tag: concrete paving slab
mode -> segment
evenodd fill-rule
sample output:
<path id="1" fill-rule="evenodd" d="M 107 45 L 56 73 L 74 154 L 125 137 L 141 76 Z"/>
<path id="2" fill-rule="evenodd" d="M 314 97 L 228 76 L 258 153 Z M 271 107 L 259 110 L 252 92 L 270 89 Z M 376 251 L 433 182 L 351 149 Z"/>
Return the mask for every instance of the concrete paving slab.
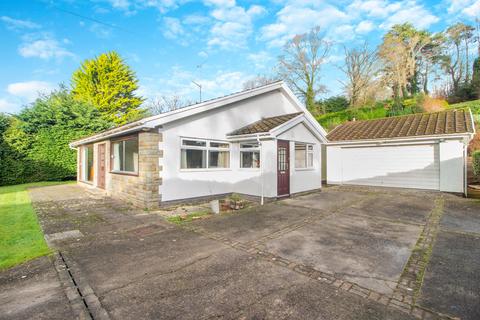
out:
<path id="1" fill-rule="evenodd" d="M 274 252 L 283 257 L 309 265 L 318 270 L 339 276 L 373 290 L 387 294 L 392 293 L 421 231 L 421 226 L 409 224 L 396 223 L 382 219 L 342 214 L 338 214 L 313 223 L 266 243 L 267 250 Z"/>
<path id="2" fill-rule="evenodd" d="M 346 191 L 339 191 L 335 190 L 327 190 L 313 193 L 302 196 L 282 200 L 283 203 L 291 205 L 326 211 L 330 211 L 334 210 L 356 203 L 367 198 L 371 195 L 367 193 L 352 192 Z"/>
<path id="3" fill-rule="evenodd" d="M 424 278 L 420 297 L 417 302 L 422 306 L 458 317 L 462 319 L 480 319 L 480 235 L 476 236 L 452 232 L 440 231 L 434 246 L 431 259 L 426 271 Z"/>
<path id="4" fill-rule="evenodd" d="M 71 309 L 62 287 L 57 277 L 56 272 L 49 257 L 42 257 L 0 273 L 0 319 L 73 319 L 74 315 Z"/>
<path id="5" fill-rule="evenodd" d="M 256 258 L 243 252 L 229 248 L 222 248 L 206 256 L 197 258 L 177 269 L 168 272 L 148 273 L 143 278 L 104 293 L 100 298 L 102 303 L 114 319 L 209 319 L 213 318 L 222 319 L 393 319 L 410 319 L 411 317 L 396 311 L 388 310 L 380 304 L 337 290 L 332 286 L 312 281 L 290 270 Z M 164 263 L 163 259 L 159 256 L 158 263 Z M 146 264 L 142 264 L 139 268 L 143 268 Z M 111 273 L 115 273 L 117 269 L 113 269 Z"/>
<path id="6" fill-rule="evenodd" d="M 477 233 L 480 234 L 480 201 L 476 200 L 466 199 L 462 199 L 461 201 L 455 200 L 446 201 L 444 212 L 441 222 L 441 227 L 446 228 L 453 231 Z"/>
<path id="7" fill-rule="evenodd" d="M 208 219 L 195 221 L 192 224 L 206 231 L 218 233 L 227 238 L 241 242 L 248 242 L 256 240 L 282 229 L 286 227 L 299 222 L 303 219 L 314 216 L 319 218 L 323 217 L 325 213 L 310 209 L 273 203 L 262 206 L 259 206 L 239 212 L 219 215 Z"/>
<path id="8" fill-rule="evenodd" d="M 393 194 L 376 194 L 376 195 L 360 203 L 354 204 L 353 203 L 352 208 L 361 210 L 357 211 L 352 210 L 351 213 L 365 214 L 369 216 L 397 220 L 407 223 L 411 223 L 424 224 L 429 214 L 435 205 L 435 198 L 429 197 L 425 198 L 420 196 L 400 196 Z"/>

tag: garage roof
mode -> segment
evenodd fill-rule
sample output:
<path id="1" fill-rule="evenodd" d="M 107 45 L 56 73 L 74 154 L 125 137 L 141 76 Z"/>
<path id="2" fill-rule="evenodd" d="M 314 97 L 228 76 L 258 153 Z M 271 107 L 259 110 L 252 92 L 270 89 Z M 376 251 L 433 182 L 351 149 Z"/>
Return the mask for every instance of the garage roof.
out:
<path id="1" fill-rule="evenodd" d="M 475 133 L 474 126 L 472 117 L 469 109 L 454 109 L 432 113 L 416 114 L 378 119 L 361 121 L 351 121 L 338 126 L 327 135 L 328 141 L 341 141 L 364 140 L 392 138 L 411 137 L 453 134 Z"/>
<path id="2" fill-rule="evenodd" d="M 285 123 L 304 113 L 302 112 L 298 112 L 296 113 L 286 114 L 278 116 L 263 118 L 262 119 L 250 124 L 236 130 L 226 135 L 230 136 L 243 135 L 261 133 L 268 132 L 273 129 Z"/>

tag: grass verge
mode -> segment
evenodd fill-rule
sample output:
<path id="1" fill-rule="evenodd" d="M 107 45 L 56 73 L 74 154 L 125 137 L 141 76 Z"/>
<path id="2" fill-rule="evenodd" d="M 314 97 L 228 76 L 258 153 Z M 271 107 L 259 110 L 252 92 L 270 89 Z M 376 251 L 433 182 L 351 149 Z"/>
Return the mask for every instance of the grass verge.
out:
<path id="1" fill-rule="evenodd" d="M 51 253 L 44 239 L 38 220 L 31 203 L 27 188 L 37 186 L 45 186 L 59 184 L 62 182 L 41 182 L 0 187 L 0 270 L 2 270 L 27 261 L 37 257 Z"/>

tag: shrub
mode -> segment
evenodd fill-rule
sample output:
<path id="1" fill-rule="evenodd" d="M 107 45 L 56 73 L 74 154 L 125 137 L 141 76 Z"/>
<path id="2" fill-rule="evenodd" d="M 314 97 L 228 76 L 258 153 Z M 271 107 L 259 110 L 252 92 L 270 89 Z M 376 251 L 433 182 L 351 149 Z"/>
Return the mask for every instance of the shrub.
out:
<path id="1" fill-rule="evenodd" d="M 343 96 L 333 96 L 318 102 L 318 105 L 319 103 L 321 109 L 326 113 L 337 112 L 347 109 L 349 107 L 349 103 L 348 99 Z"/>
<path id="2" fill-rule="evenodd" d="M 71 141 L 92 133 L 108 128 L 111 124 L 101 119 L 98 110 L 90 105 L 73 99 L 66 89 L 63 88 L 39 99 L 32 105 L 24 110 L 16 117 L 0 116 L 0 185 L 7 185 L 48 180 L 62 180 L 71 179 L 76 176 L 76 152 L 70 149 L 68 145 Z"/>
<path id="3" fill-rule="evenodd" d="M 472 155 L 472 162 L 474 175 L 479 176 L 480 178 L 480 150 L 476 150 L 478 151 L 474 151 Z"/>

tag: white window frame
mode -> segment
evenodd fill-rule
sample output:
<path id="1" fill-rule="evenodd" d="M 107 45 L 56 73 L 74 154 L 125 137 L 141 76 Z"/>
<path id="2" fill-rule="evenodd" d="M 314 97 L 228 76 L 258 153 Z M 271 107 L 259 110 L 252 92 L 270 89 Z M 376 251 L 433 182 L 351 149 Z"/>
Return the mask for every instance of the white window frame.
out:
<path id="1" fill-rule="evenodd" d="M 181 137 L 180 140 L 180 153 L 179 170 L 183 172 L 184 171 L 188 172 L 209 171 L 226 171 L 231 170 L 231 158 L 232 154 L 231 149 L 231 143 L 227 141 L 199 138 Z M 206 168 L 181 168 L 181 158 L 182 150 L 189 150 L 187 149 L 194 150 L 206 150 Z M 229 159 L 229 166 L 224 168 L 209 168 L 210 155 L 210 151 L 226 151 L 230 154 L 228 155 Z M 203 142 L 205 142 L 205 146 L 190 146 L 184 145 L 184 140 Z M 209 143 L 216 143 L 227 144 L 229 147 L 211 147 Z"/>
<path id="2" fill-rule="evenodd" d="M 314 165 L 314 144 L 301 142 L 295 142 L 294 145 L 294 164 L 295 170 L 301 171 L 304 170 L 314 170 L 315 166 Z M 305 145 L 306 150 L 305 155 L 306 156 L 305 161 L 305 167 L 297 167 L 296 158 L 296 145 Z M 312 162 L 310 163 L 309 164 L 310 154 L 311 156 Z"/>
<path id="3" fill-rule="evenodd" d="M 261 169 L 262 161 L 261 149 L 260 145 L 257 141 L 254 141 L 250 142 L 240 142 L 239 145 L 239 169 L 242 170 L 252 170 L 257 171 Z M 260 165 L 257 167 L 243 167 L 242 164 L 242 153 L 245 152 L 258 152 L 259 154 L 259 159 Z M 242 149 L 242 144 L 257 144 L 257 147 L 243 148 Z"/>

